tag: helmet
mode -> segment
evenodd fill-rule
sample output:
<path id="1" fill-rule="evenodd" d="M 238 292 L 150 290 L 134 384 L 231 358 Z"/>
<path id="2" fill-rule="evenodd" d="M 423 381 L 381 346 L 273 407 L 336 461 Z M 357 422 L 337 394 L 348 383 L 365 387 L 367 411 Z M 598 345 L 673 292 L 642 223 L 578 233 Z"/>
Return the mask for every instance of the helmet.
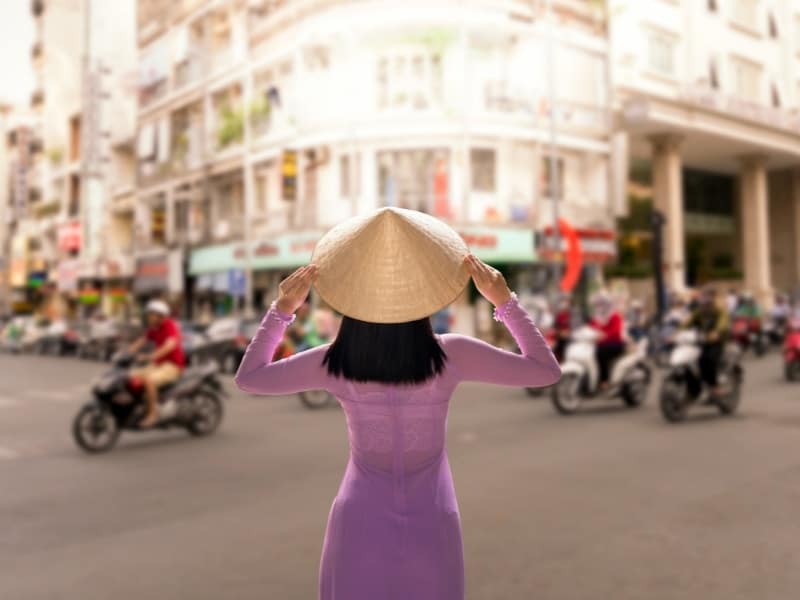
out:
<path id="1" fill-rule="evenodd" d="M 167 303 L 161 300 L 150 300 L 146 306 L 146 312 L 158 314 L 162 316 L 169 316 L 170 312 L 169 305 L 168 307 Z"/>
<path id="2" fill-rule="evenodd" d="M 611 298 L 609 294 L 602 290 L 597 292 L 592 296 L 591 300 L 591 304 L 595 306 L 601 305 L 604 306 L 611 306 Z"/>

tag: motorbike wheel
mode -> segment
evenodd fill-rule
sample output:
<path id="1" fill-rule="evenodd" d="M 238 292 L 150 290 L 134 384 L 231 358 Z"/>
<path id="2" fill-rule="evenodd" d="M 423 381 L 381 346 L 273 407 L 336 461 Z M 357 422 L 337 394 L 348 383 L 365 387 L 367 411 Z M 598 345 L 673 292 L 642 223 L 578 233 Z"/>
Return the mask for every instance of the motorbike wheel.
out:
<path id="1" fill-rule="evenodd" d="M 686 392 L 683 385 L 676 382 L 664 381 L 660 395 L 660 409 L 665 420 L 671 423 L 675 423 L 685 420 L 688 409 L 688 404 L 685 400 Z"/>
<path id="2" fill-rule="evenodd" d="M 622 398 L 625 405 L 632 408 L 640 406 L 646 401 L 650 380 L 650 372 L 645 366 L 638 366 L 630 376 L 632 381 L 626 382 L 622 390 Z"/>
<path id="3" fill-rule="evenodd" d="M 725 397 L 717 402 L 717 405 L 722 415 L 733 415 L 736 411 L 740 403 L 741 395 L 741 382 L 739 377 L 735 373 L 732 376 L 732 389 Z"/>
<path id="4" fill-rule="evenodd" d="M 767 351 L 767 347 L 763 339 L 764 338 L 760 338 L 754 343 L 753 348 L 754 352 L 757 357 L 761 357 L 765 355 Z"/>
<path id="5" fill-rule="evenodd" d="M 82 407 L 74 419 L 72 430 L 74 440 L 81 449 L 88 453 L 100 453 L 108 451 L 116 444 L 120 431 L 116 421 L 110 411 L 100 405 L 91 404 Z"/>
<path id="6" fill-rule="evenodd" d="M 222 421 L 223 415 L 223 406 L 221 400 L 214 394 L 209 391 L 200 391 L 194 396 L 193 401 L 194 414 L 191 422 L 187 425 L 187 429 L 191 435 L 200 437 L 210 435 L 218 428 Z"/>
<path id="7" fill-rule="evenodd" d="M 544 392 L 544 388 L 536 387 L 526 387 L 525 389 L 528 396 L 534 397 L 538 397 L 542 395 Z"/>
<path id="8" fill-rule="evenodd" d="M 580 385 L 580 379 L 577 374 L 571 373 L 562 376 L 561 380 L 551 388 L 551 401 L 556 411 L 562 415 L 570 415 L 575 413 L 579 408 L 582 402 L 579 389 Z"/>
<path id="9" fill-rule="evenodd" d="M 236 354 L 232 352 L 228 352 L 223 358 L 221 364 L 222 372 L 228 374 L 234 374 L 238 368 L 238 362 Z"/>
<path id="10" fill-rule="evenodd" d="M 298 395 L 301 402 L 306 408 L 313 410 L 321 409 L 326 407 L 331 403 L 332 397 L 327 391 L 321 390 L 312 390 L 301 392 Z"/>
<path id="11" fill-rule="evenodd" d="M 789 362 L 785 363 L 784 368 L 784 375 L 787 381 L 791 382 L 800 381 L 800 361 L 794 360 Z"/>

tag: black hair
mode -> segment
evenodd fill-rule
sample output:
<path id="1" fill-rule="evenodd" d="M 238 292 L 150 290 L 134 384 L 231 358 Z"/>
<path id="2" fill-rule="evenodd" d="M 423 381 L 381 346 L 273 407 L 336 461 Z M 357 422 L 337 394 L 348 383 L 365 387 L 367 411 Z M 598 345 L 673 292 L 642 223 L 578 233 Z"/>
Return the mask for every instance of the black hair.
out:
<path id="1" fill-rule="evenodd" d="M 328 374 L 359 382 L 377 382 L 407 384 L 421 383 L 442 372 L 447 357 L 434 334 L 429 317 L 409 322 L 388 324 L 367 322 L 344 316 L 335 339 L 326 352 L 322 364 L 327 366 Z"/>

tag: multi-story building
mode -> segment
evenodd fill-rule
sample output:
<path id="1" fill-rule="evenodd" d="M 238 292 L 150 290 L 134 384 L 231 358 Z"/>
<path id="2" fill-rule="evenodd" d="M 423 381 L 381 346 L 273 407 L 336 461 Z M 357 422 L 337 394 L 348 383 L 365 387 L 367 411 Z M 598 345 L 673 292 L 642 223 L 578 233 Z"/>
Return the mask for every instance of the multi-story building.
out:
<path id="1" fill-rule="evenodd" d="M 113 211 L 106 213 L 107 198 L 125 194 L 127 181 L 127 194 L 132 194 L 136 83 L 135 0 L 122 0 L 111 3 L 92 0 L 32 0 L 31 9 L 36 31 L 31 57 L 36 83 L 29 108 L 33 114 L 20 134 L 31 140 L 30 148 L 17 161 L 26 169 L 28 197 L 24 205 L 17 201 L 12 246 L 26 258 L 16 260 L 11 285 L 20 295 L 30 297 L 31 287 L 61 293 L 38 294 L 40 300 L 71 298 L 76 304 L 83 299 L 93 303 L 100 297 L 96 292 L 103 281 L 131 275 L 130 247 L 124 245 L 124 235 L 115 236 L 118 220 Z M 16 130 L 11 152 L 21 154 Z M 64 305 L 51 307 L 56 314 L 65 311 Z"/>
<path id="2" fill-rule="evenodd" d="M 664 267 L 669 285 L 675 289 L 713 279 L 735 279 L 767 302 L 774 289 L 794 289 L 800 280 L 800 40 L 800 4 L 791 0 L 710 0 L 683 2 L 660 0 L 610 0 L 611 42 L 617 123 L 627 141 L 634 179 L 644 183 L 644 193 L 666 217 Z M 632 241 L 647 249 L 647 238 Z"/>
<path id="3" fill-rule="evenodd" d="M 560 214 L 593 242 L 594 259 L 609 255 L 614 215 L 609 190 L 609 123 L 605 21 L 592 2 L 554 0 L 550 20 L 541 1 L 468 0 L 457 5 L 443 0 L 402 2 L 332 0 L 262 1 L 139 0 L 140 81 L 137 152 L 137 275 L 133 284 L 140 294 L 185 293 L 192 304 L 199 299 L 229 302 L 246 288 L 242 273 L 250 266 L 256 304 L 269 297 L 282 273 L 308 260 L 314 243 L 326 228 L 352 215 L 385 205 L 419 209 L 447 220 L 462 233 L 477 254 L 530 281 L 531 265 L 539 262 L 534 235 L 553 225 L 553 193 L 561 198 Z M 551 147 L 548 56 L 555 61 L 557 140 Z M 551 151 L 555 150 L 555 177 L 550 178 Z M 555 52 L 548 53 L 548 36 L 553 32 Z"/>

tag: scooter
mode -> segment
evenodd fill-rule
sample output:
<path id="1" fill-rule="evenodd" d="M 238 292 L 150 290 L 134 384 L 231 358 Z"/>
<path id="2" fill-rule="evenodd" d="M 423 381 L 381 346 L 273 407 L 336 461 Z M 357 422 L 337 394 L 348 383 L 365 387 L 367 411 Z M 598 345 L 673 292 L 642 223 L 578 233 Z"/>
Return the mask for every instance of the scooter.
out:
<path id="1" fill-rule="evenodd" d="M 562 374 L 561 381 L 551 388 L 551 401 L 558 414 L 567 415 L 575 413 L 585 400 L 600 398 L 621 398 L 627 407 L 639 407 L 646 399 L 651 379 L 651 371 L 647 361 L 648 340 L 644 338 L 633 345 L 633 349 L 615 362 L 612 368 L 608 388 L 602 389 L 599 383 L 599 368 L 596 358 L 596 346 L 600 333 L 588 326 L 582 326 L 575 331 L 565 353 L 565 360 L 561 366 Z"/>
<path id="2" fill-rule="evenodd" d="M 761 319 L 757 317 L 751 318 L 740 316 L 734 318 L 731 330 L 734 339 L 740 347 L 743 352 L 751 348 L 756 356 L 762 356 L 766 353 L 767 347 L 767 341 L 762 328 Z"/>
<path id="3" fill-rule="evenodd" d="M 740 364 L 742 351 L 738 344 L 730 343 L 725 345 L 719 369 L 719 384 L 726 392 L 720 396 L 714 396 L 704 383 L 700 374 L 699 363 L 701 352 L 702 337 L 696 330 L 684 330 L 675 335 L 675 346 L 670 357 L 670 368 L 663 380 L 660 395 L 660 407 L 664 419 L 672 423 L 683 421 L 686 417 L 690 407 L 694 405 L 716 406 L 722 415 L 731 415 L 735 413 L 740 402 L 743 369 Z"/>
<path id="4" fill-rule="evenodd" d="M 134 364 L 134 357 L 129 354 L 120 354 L 114 358 L 111 370 L 96 379 L 91 388 L 93 399 L 81 407 L 73 421 L 72 432 L 75 441 L 80 448 L 88 453 L 99 453 L 108 451 L 115 445 L 122 430 L 137 431 L 151 431 L 139 425 L 146 415 L 146 405 L 143 382 L 129 373 Z M 154 429 L 184 428 L 193 436 L 208 436 L 220 426 L 223 415 L 223 399 L 227 394 L 218 378 L 218 366 L 211 362 L 198 367 L 186 369 L 178 381 L 163 387 L 159 391 L 159 419 Z"/>
<path id="5" fill-rule="evenodd" d="M 791 382 L 800 381 L 800 318 L 795 317 L 787 323 L 787 332 L 783 345 L 784 373 L 786 380 Z"/>

